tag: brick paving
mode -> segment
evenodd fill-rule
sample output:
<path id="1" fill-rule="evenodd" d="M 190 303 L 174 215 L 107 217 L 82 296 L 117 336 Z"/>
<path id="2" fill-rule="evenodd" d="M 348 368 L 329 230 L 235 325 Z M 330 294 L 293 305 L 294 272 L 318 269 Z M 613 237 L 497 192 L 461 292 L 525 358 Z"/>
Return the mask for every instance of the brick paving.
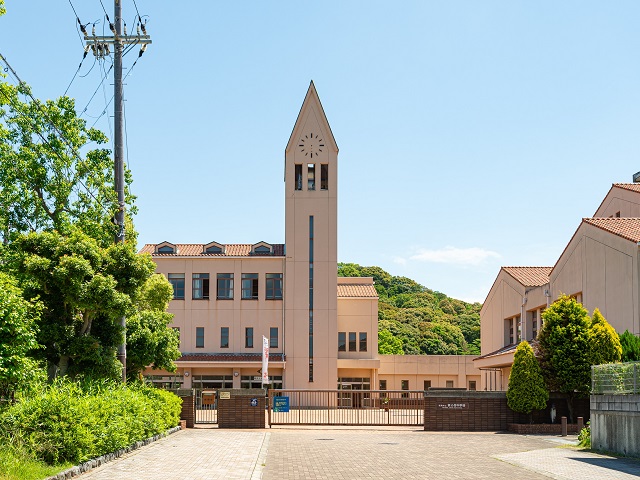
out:
<path id="1" fill-rule="evenodd" d="M 586 480 L 639 478 L 640 462 L 593 454 L 559 446 L 559 438 L 492 433 L 425 432 L 414 428 L 392 427 L 374 429 L 335 427 L 282 427 L 263 430 L 190 429 L 170 436 L 81 476 L 79 480 L 164 479 L 263 479 L 267 480 L 400 478 L 405 479 L 489 479 L 494 480 L 573 479 Z"/>

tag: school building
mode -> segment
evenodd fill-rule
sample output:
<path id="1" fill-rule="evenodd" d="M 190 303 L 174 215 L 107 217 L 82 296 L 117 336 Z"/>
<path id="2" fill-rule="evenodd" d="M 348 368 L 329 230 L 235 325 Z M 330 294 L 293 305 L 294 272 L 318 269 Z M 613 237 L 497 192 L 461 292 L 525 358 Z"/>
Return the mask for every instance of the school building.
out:
<path id="1" fill-rule="evenodd" d="M 203 389 L 261 387 L 261 368 L 262 336 L 268 338 L 270 348 L 269 377 L 271 388 L 305 389 L 392 390 L 421 390 L 430 387 L 480 388 L 481 373 L 470 356 L 387 356 L 378 354 L 378 296 L 371 278 L 345 278 L 337 276 L 338 148 L 313 82 L 309 87 L 285 150 L 285 245 L 262 240 L 244 244 L 226 244 L 222 238 L 208 239 L 208 243 L 173 243 L 174 239 L 144 246 L 141 252 L 150 254 L 157 265 L 157 272 L 164 274 L 174 287 L 174 297 L 169 306 L 174 328 L 179 329 L 181 357 L 177 360 L 178 372 L 174 374 L 149 369 L 146 373 L 158 384 Z"/>

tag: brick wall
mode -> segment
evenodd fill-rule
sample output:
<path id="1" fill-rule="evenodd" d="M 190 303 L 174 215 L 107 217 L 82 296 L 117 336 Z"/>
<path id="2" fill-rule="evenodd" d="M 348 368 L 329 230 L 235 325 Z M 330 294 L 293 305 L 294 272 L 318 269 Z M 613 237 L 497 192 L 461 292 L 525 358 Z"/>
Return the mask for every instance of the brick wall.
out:
<path id="1" fill-rule="evenodd" d="M 180 419 L 186 421 L 186 428 L 193 428 L 195 425 L 195 396 L 187 396 L 185 397 L 181 397 L 183 401 L 181 414 Z"/>
<path id="2" fill-rule="evenodd" d="M 424 429 L 430 431 L 506 431 L 509 424 L 530 424 L 529 415 L 514 412 L 507 405 L 506 392 L 438 391 L 430 390 L 425 397 L 425 406 Z M 552 395 L 545 410 L 533 412 L 533 422 L 538 424 L 545 423 L 551 423 L 550 413 L 551 405 L 555 405 L 557 428 L 560 428 L 560 417 L 569 415 L 565 399 L 556 395 Z M 588 399 L 578 399 L 574 405 L 574 416 L 583 416 L 585 423 L 589 418 Z"/>
<path id="3" fill-rule="evenodd" d="M 258 389 L 232 389 L 228 390 L 219 390 L 218 395 L 218 428 L 265 428 L 265 408 L 266 406 L 264 390 Z M 224 398 L 223 392 L 230 392 L 230 398 Z"/>

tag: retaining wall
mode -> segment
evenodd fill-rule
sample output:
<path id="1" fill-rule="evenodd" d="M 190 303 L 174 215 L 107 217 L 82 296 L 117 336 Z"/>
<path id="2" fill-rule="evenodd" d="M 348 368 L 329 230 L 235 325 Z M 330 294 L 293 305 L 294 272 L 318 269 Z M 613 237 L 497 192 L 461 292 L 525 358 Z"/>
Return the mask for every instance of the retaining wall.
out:
<path id="1" fill-rule="evenodd" d="M 590 399 L 591 407 L 591 444 L 593 449 L 608 451 L 630 456 L 640 457 L 640 395 L 592 395 Z"/>

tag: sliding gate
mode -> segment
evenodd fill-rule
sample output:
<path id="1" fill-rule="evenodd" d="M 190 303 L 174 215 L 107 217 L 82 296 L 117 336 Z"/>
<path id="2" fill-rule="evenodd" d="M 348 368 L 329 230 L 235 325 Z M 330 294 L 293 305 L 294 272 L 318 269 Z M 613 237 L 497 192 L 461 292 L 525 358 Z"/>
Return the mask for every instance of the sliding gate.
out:
<path id="1" fill-rule="evenodd" d="M 218 424 L 217 411 L 217 391 L 213 390 L 202 390 L 196 391 L 195 408 L 195 423 L 200 424 Z"/>
<path id="2" fill-rule="evenodd" d="M 424 391 L 350 390 L 277 390 L 273 389 L 269 391 L 268 412 L 268 425 L 325 425 L 400 426 L 422 426 L 424 422 Z"/>

